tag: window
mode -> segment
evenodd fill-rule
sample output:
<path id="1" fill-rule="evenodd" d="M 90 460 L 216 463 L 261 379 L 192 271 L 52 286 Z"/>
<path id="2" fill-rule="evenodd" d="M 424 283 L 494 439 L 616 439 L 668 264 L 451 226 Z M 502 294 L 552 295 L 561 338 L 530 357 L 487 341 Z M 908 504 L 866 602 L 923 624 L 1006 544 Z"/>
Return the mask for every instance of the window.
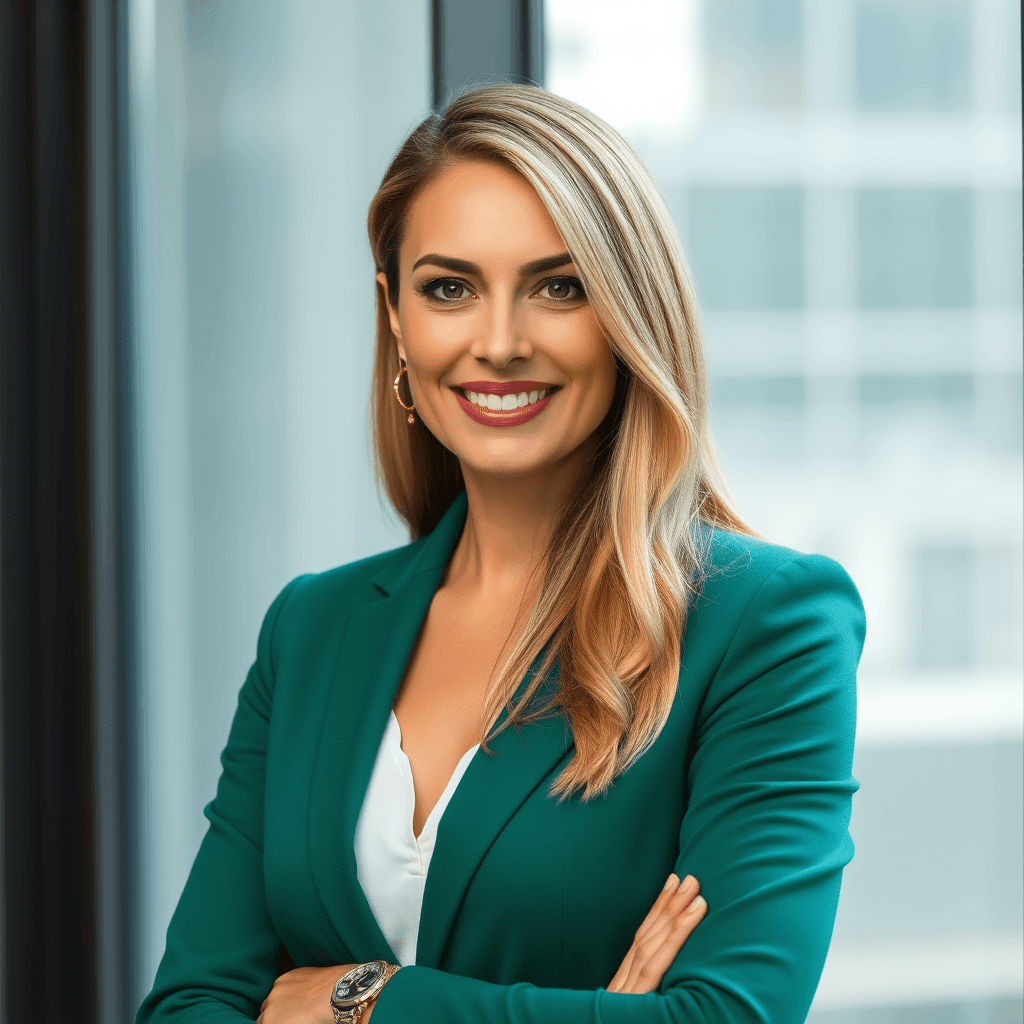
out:
<path id="1" fill-rule="evenodd" d="M 883 408 L 887 405 L 904 408 L 922 404 L 970 410 L 974 396 L 974 377 L 968 374 L 906 375 L 875 374 L 862 376 L 859 380 L 858 392 L 861 401 L 877 409 Z"/>
<path id="2" fill-rule="evenodd" d="M 974 609 L 973 602 L 974 551 L 965 546 L 923 547 L 914 552 L 912 576 L 915 593 L 913 603 L 916 610 L 914 638 L 914 661 L 919 668 L 968 668 L 973 660 Z"/>
<path id="3" fill-rule="evenodd" d="M 707 46 L 707 89 L 709 105 L 717 108 L 740 107 L 795 107 L 801 102 L 801 0 L 716 0 L 704 6 Z"/>
<path id="4" fill-rule="evenodd" d="M 795 548 L 831 553 L 849 570 L 864 598 L 868 638 L 858 677 L 857 794 L 852 827 L 858 853 L 847 870 L 832 948 L 809 1020 L 815 1024 L 1019 1024 L 1021 1017 L 1021 664 L 1024 592 L 1021 543 L 1021 401 L 1020 10 L 1014 0 L 565 0 L 545 0 L 545 16 L 566 44 L 549 50 L 549 85 L 619 126 L 650 168 L 678 223 L 699 296 L 712 380 L 711 425 L 730 485 L 744 517 L 767 536 Z M 964 913 L 943 916 L 933 896 L 957 874 L 973 879 Z M 596 36 L 599 24 L 603 48 L 568 45 L 572 38 Z M 646 49 L 634 44 L 639 25 L 648 34 Z M 668 115 L 686 98 L 686 117 Z"/>
<path id="5" fill-rule="evenodd" d="M 723 310 L 796 309 L 804 305 L 804 264 L 803 255 L 804 209 L 802 189 L 792 187 L 702 187 L 690 189 L 685 237 L 703 302 L 710 308 Z"/>
<path id="6" fill-rule="evenodd" d="M 967 109 L 969 100 L 970 44 L 970 21 L 967 3 L 956 0 L 861 0 L 856 9 L 856 88 L 858 105 L 864 110 L 883 111 L 913 110 L 950 111 Z"/>
<path id="7" fill-rule="evenodd" d="M 858 248 L 858 286 L 860 306 L 878 309 L 968 307 L 974 302 L 974 260 L 972 195 L 967 189 L 902 188 L 871 188 L 859 190 L 857 201 Z"/>
<path id="8" fill-rule="evenodd" d="M 718 375 L 712 381 L 712 425 L 715 438 L 728 453 L 729 466 L 799 464 L 805 456 L 807 397 L 806 379 L 801 375 L 744 375 Z"/>
<path id="9" fill-rule="evenodd" d="M 1019 188 L 983 188 L 976 190 L 974 197 L 978 264 L 977 273 L 978 305 L 1001 306 L 1017 310 L 1022 301 L 1021 255 L 1024 244 L 1022 237 L 1022 196 Z"/>
<path id="10" fill-rule="evenodd" d="M 915 612 L 913 660 L 917 668 L 954 670 L 1012 664 L 1018 639 L 1018 596 L 1015 592 L 1014 552 L 1008 547 L 976 547 L 966 544 L 922 545 L 913 552 L 911 574 Z"/>

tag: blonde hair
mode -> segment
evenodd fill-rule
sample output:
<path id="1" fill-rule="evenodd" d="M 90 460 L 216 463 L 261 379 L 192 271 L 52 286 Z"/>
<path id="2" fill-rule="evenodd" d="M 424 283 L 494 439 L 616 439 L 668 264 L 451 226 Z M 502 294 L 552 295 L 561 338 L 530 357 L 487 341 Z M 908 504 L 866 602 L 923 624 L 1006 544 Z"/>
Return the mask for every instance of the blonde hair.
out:
<path id="1" fill-rule="evenodd" d="M 707 526 L 751 533 L 735 509 L 719 471 L 709 432 L 707 372 L 693 290 L 671 216 L 646 168 L 622 136 L 586 109 L 537 87 L 501 84 L 468 91 L 418 125 L 394 157 L 369 208 L 368 232 L 375 265 L 385 275 L 391 303 L 398 299 L 398 250 L 406 210 L 424 186 L 457 161 L 494 160 L 521 174 L 537 191 L 572 256 L 587 295 L 620 366 L 620 387 L 590 474 L 569 502 L 549 544 L 540 598 L 517 635 L 513 636 L 481 719 L 493 723 L 504 706 L 509 716 L 490 735 L 560 709 L 572 726 L 576 752 L 550 787 L 553 795 L 599 795 L 653 744 L 668 717 L 675 697 L 687 610 L 702 582 Z M 391 388 L 400 364 L 382 290 L 378 289 L 375 363 L 371 407 L 378 478 L 414 538 L 431 530 L 463 487 L 458 460 L 418 421 L 410 428 Z M 537 701 L 556 659 L 559 673 L 555 696 Z M 518 686 L 539 658 L 539 665 L 517 697 Z"/>

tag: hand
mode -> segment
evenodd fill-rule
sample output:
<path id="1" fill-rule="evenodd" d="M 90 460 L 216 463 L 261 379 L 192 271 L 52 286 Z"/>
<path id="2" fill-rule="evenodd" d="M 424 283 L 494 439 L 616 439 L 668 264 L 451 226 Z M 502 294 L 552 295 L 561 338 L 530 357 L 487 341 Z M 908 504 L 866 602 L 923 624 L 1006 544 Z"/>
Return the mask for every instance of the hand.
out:
<path id="1" fill-rule="evenodd" d="M 609 992 L 641 994 L 657 990 L 666 972 L 687 939 L 705 915 L 707 908 L 706 900 L 699 896 L 699 884 L 693 876 L 688 876 L 680 883 L 676 874 L 671 874 L 665 886 L 635 935 L 634 940 L 618 970 L 607 988 Z"/>
<path id="2" fill-rule="evenodd" d="M 257 1024 L 334 1024 L 334 1016 L 330 1006 L 330 998 L 335 984 L 340 977 L 358 965 L 351 964 L 321 968 L 303 967 L 294 969 L 278 977 L 270 993 L 261 1006 Z M 363 1011 L 361 1024 L 365 1024 L 369 1016 L 369 1007 Z"/>

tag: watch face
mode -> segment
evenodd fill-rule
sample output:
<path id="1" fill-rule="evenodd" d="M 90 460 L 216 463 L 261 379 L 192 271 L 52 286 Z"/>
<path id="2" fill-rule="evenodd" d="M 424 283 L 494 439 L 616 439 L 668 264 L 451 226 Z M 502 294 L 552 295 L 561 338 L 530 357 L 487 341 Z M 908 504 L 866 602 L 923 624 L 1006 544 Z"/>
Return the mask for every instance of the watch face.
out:
<path id="1" fill-rule="evenodd" d="M 377 983 L 384 976 L 384 966 L 377 962 L 370 962 L 355 968 L 340 978 L 336 984 L 331 999 L 332 1004 L 341 1009 L 357 1005 L 365 999 L 367 995 L 371 994 Z"/>

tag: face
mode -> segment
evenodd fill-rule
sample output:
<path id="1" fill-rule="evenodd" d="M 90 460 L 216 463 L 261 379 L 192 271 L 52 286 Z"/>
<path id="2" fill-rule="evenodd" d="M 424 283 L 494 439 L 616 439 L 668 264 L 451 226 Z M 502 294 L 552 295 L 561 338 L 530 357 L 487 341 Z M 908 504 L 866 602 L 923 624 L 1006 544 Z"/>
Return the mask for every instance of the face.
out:
<path id="1" fill-rule="evenodd" d="M 436 438 L 459 458 L 465 472 L 495 476 L 528 476 L 565 467 L 586 457 L 587 443 L 612 406 L 616 381 L 616 361 L 592 310 L 565 245 L 539 196 L 522 176 L 497 164 L 464 161 L 448 169 L 421 192 L 408 211 L 399 252 L 399 302 L 388 310 L 400 357 L 405 361 L 416 412 Z"/>

